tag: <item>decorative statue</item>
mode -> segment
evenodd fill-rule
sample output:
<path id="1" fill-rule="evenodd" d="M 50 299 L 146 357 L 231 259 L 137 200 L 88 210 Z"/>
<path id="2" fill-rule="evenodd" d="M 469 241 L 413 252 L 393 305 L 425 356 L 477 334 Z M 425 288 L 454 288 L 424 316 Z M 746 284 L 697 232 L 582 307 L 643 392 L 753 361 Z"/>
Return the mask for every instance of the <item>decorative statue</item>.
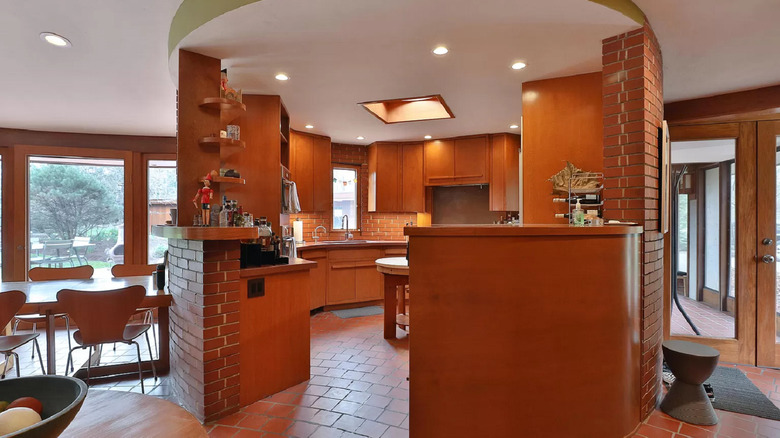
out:
<path id="1" fill-rule="evenodd" d="M 193 198 L 193 202 L 196 208 L 200 208 L 201 212 L 202 222 L 204 226 L 210 226 L 211 221 L 210 212 L 211 208 L 210 203 L 213 197 L 213 191 L 210 187 L 212 177 L 209 173 L 203 180 L 204 187 L 198 190 L 197 195 Z M 197 201 L 200 196 L 200 206 L 198 206 Z"/>
<path id="2" fill-rule="evenodd" d="M 221 72 L 220 91 L 221 97 L 234 100 L 241 102 L 242 100 L 242 91 L 240 90 L 237 91 L 228 85 L 227 69 L 223 69 Z"/>

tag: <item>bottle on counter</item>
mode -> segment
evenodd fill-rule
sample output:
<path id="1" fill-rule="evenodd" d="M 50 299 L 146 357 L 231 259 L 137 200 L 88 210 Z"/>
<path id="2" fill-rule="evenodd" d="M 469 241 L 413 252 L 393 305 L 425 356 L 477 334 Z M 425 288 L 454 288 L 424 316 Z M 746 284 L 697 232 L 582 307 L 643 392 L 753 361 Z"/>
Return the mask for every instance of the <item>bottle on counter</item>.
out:
<path id="1" fill-rule="evenodd" d="M 573 218 L 572 219 L 574 226 L 585 226 L 585 213 L 580 203 L 580 201 L 578 198 L 575 208 L 572 213 Z"/>
<path id="2" fill-rule="evenodd" d="M 272 244 L 271 239 L 273 234 L 270 226 L 267 221 L 267 217 L 260 217 L 259 230 L 258 228 L 259 236 L 259 242 L 262 246 L 263 250 L 266 250 L 270 248 Z"/>
<path id="3" fill-rule="evenodd" d="M 226 227 L 229 225 L 228 216 L 227 201 L 224 196 L 223 199 L 223 203 L 219 214 L 218 225 L 221 227 Z"/>

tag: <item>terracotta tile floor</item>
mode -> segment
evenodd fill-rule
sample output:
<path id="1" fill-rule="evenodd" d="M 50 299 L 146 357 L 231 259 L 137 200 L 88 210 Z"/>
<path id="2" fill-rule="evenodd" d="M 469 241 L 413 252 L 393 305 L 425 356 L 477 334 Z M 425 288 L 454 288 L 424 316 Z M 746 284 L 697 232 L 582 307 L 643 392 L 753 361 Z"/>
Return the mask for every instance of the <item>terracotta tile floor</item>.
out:
<path id="1" fill-rule="evenodd" d="M 240 412 L 205 426 L 211 437 L 264 437 L 268 438 L 291 437 L 321 438 L 326 437 L 408 437 L 409 413 L 408 370 L 408 338 L 399 330 L 400 340 L 386 342 L 382 337 L 382 316 L 341 319 L 326 311 L 312 317 L 311 380 L 245 407 Z M 712 437 L 735 438 L 751 437 L 780 438 L 780 422 L 718 410 L 721 422 L 718 426 L 707 427 L 684 424 L 656 410 L 631 436 L 647 438 L 665 437 L 684 438 Z M 738 366 L 774 403 L 780 407 L 780 370 Z M 123 379 L 104 380 L 92 386 L 97 388 L 141 392 L 137 378 L 128 377 Z M 155 384 L 152 378 L 145 379 L 148 392 L 161 398 L 172 399 L 167 378 L 163 377 Z M 120 344 L 116 353 L 108 347 L 104 351 L 104 361 L 135 361 L 135 353 Z M 40 374 L 39 366 L 31 361 L 28 348 L 21 352 L 22 375 Z M 58 371 L 64 369 L 66 347 L 58 348 Z M 58 330 L 58 346 L 67 345 L 64 330 Z M 86 352 L 80 352 L 78 363 L 86 359 Z"/>
<path id="2" fill-rule="evenodd" d="M 716 337 L 733 338 L 735 333 L 734 328 L 734 317 L 725 312 L 721 312 L 708 306 L 701 302 L 680 296 L 680 302 L 683 308 L 702 334 L 702 336 L 711 337 Z M 675 305 L 672 310 L 671 333 L 674 335 L 696 335 Z"/>

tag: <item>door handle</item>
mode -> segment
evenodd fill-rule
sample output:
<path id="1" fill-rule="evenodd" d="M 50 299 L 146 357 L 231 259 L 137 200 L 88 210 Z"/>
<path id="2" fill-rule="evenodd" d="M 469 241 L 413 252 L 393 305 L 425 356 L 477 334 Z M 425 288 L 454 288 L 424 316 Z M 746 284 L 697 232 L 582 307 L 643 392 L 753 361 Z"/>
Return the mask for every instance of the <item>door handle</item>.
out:
<path id="1" fill-rule="evenodd" d="M 771 255 L 767 254 L 768 255 L 764 255 L 761 260 L 766 264 L 770 264 L 775 263 L 775 257 Z"/>

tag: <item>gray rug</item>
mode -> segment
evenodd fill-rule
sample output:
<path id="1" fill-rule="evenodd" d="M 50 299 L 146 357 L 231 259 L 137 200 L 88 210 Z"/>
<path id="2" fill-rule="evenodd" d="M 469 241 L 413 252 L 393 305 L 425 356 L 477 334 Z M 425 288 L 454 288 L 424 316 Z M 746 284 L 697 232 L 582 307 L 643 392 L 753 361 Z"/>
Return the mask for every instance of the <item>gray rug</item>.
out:
<path id="1" fill-rule="evenodd" d="M 742 371 L 736 368 L 722 367 L 718 366 L 707 382 L 712 385 L 716 401 L 712 403 L 714 408 L 722 410 L 734 412 L 780 421 L 780 411 L 745 375 Z"/>
<path id="2" fill-rule="evenodd" d="M 378 306 L 366 306 L 368 307 L 351 308 L 353 309 L 336 310 L 330 311 L 335 315 L 343 319 L 358 317 L 369 316 L 383 314 L 383 308 Z"/>

